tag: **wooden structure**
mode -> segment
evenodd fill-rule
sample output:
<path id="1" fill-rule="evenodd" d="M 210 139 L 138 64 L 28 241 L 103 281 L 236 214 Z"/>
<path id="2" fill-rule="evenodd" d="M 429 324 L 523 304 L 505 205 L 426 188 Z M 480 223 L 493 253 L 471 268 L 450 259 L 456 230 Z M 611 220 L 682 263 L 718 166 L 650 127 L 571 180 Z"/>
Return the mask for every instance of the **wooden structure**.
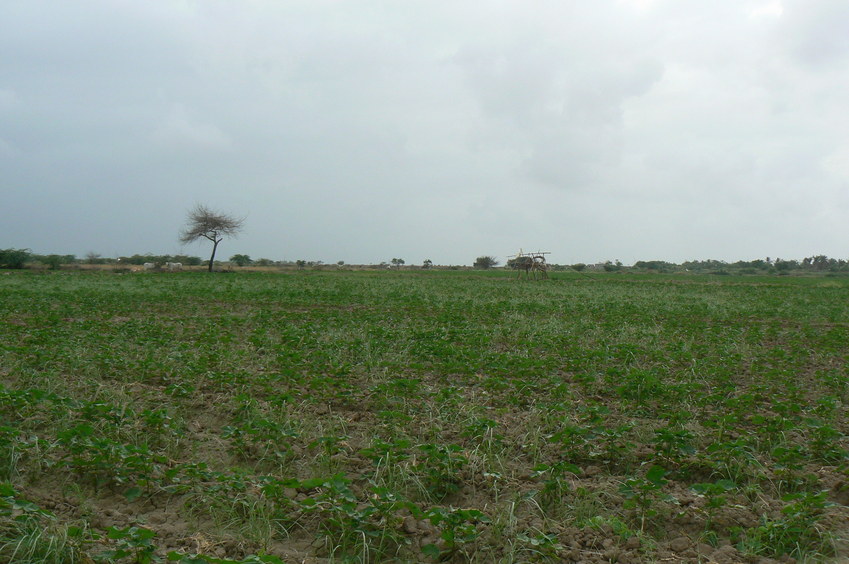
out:
<path id="1" fill-rule="evenodd" d="M 548 279 L 548 266 L 544 255 L 552 253 L 539 251 L 530 253 L 525 253 L 520 249 L 519 253 L 508 258 L 508 265 L 517 271 L 517 277 L 521 276 L 522 271 L 524 271 L 527 279 L 532 273 L 535 280 L 537 277 L 538 272 L 541 279 Z"/>

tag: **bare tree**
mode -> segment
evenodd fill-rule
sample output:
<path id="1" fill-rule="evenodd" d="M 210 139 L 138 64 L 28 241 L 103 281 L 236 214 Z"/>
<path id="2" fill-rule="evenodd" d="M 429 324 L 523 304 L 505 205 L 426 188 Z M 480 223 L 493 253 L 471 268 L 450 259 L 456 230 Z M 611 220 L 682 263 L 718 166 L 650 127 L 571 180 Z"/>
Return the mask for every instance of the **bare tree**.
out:
<path id="1" fill-rule="evenodd" d="M 201 204 L 197 204 L 188 214 L 186 227 L 180 234 L 179 241 L 184 244 L 190 243 L 203 238 L 210 240 L 213 244 L 212 254 L 209 260 L 209 271 L 212 272 L 217 246 L 225 236 L 235 236 L 243 229 L 244 218 L 238 218 L 233 215 L 217 212 Z"/>

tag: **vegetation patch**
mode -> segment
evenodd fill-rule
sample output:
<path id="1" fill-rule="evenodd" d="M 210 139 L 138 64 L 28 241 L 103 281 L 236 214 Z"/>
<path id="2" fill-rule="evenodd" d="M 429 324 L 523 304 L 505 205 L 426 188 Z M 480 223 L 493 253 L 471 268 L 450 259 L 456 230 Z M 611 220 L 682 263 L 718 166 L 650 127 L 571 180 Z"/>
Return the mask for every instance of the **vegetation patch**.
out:
<path id="1" fill-rule="evenodd" d="M 296 561 L 613 562 L 677 561 L 681 562 L 838 561 L 849 556 L 849 420 L 849 283 L 838 277 L 777 277 L 553 271 L 548 280 L 532 282 L 503 271 L 402 270 L 243 272 L 225 277 L 190 271 L 152 276 L 102 270 L 12 270 L 0 278 L 0 560 L 14 562 L 84 562 L 275 563 Z M 663 271 L 668 265 L 651 263 L 643 268 Z"/>

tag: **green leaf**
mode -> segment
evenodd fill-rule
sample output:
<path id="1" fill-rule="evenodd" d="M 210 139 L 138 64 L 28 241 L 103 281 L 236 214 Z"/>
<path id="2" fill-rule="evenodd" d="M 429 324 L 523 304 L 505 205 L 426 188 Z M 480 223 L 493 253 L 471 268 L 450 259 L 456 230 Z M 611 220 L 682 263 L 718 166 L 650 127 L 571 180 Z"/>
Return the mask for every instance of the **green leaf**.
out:
<path id="1" fill-rule="evenodd" d="M 421 549 L 422 553 L 429 557 L 436 559 L 440 557 L 441 553 L 440 549 L 434 544 L 430 543 L 422 546 Z"/>
<path id="2" fill-rule="evenodd" d="M 301 481 L 299 485 L 300 489 L 310 490 L 322 486 L 327 483 L 327 479 L 321 478 L 312 478 Z"/>
<path id="3" fill-rule="evenodd" d="M 143 490 L 137 487 L 129 488 L 124 494 L 124 496 L 128 501 L 132 502 L 138 499 L 142 494 Z"/>
<path id="4" fill-rule="evenodd" d="M 542 463 L 535 465 L 532 469 L 532 471 L 536 474 L 541 474 L 551 469 L 550 465 L 543 463 Z"/>
<path id="5" fill-rule="evenodd" d="M 111 525 L 107 530 L 107 538 L 112 540 L 116 540 L 124 538 L 128 536 L 128 531 L 124 529 L 119 529 Z"/>
<path id="6" fill-rule="evenodd" d="M 709 483 L 698 483 L 690 486 L 693 491 L 700 495 L 704 495 L 711 491 L 713 485 Z"/>
<path id="7" fill-rule="evenodd" d="M 731 480 L 727 479 L 720 479 L 715 482 L 717 486 L 721 487 L 725 491 L 730 491 L 735 490 L 737 486 L 735 482 Z"/>
<path id="8" fill-rule="evenodd" d="M 131 527 L 130 532 L 134 537 L 138 539 L 147 540 L 152 538 L 156 535 L 155 531 L 141 527 Z"/>
<path id="9" fill-rule="evenodd" d="M 648 471 L 646 475 L 646 479 L 650 482 L 658 486 L 662 486 L 667 482 L 664 478 L 666 470 L 660 466 L 654 464 Z"/>

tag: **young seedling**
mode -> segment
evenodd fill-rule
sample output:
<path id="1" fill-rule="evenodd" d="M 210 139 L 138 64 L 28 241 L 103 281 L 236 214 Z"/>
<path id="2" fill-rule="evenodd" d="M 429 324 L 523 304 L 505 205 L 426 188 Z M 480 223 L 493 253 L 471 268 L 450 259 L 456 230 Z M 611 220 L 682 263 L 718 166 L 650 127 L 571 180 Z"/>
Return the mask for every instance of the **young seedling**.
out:
<path id="1" fill-rule="evenodd" d="M 133 526 L 121 529 L 114 527 L 108 527 L 106 538 L 116 541 L 116 548 L 102 553 L 96 557 L 98 561 L 105 562 L 117 561 L 125 558 L 132 557 L 135 564 L 151 564 L 155 562 L 161 562 L 161 558 L 155 555 L 156 546 L 151 542 L 155 535 L 154 531 L 142 527 Z"/>
<path id="2" fill-rule="evenodd" d="M 663 494 L 662 489 L 668 482 L 664 476 L 668 473 L 665 469 L 655 464 L 649 468 L 644 478 L 635 477 L 627 479 L 620 487 L 620 492 L 625 498 L 624 508 L 633 509 L 639 519 L 641 534 L 645 531 L 646 521 L 659 514 L 655 504 L 659 501 L 674 501 L 673 497 Z"/>
<path id="3" fill-rule="evenodd" d="M 725 506 L 727 502 L 726 494 L 736 489 L 736 484 L 730 480 L 722 479 L 712 483 L 699 483 L 691 486 L 694 492 L 706 499 L 704 510 L 707 516 L 705 527 L 707 531 L 713 530 L 713 520 L 718 510 Z"/>
<path id="4" fill-rule="evenodd" d="M 425 516 L 432 524 L 440 529 L 440 535 L 445 544 L 443 550 L 433 544 L 429 544 L 422 547 L 422 552 L 429 557 L 440 560 L 449 559 L 461 550 L 463 546 L 476 540 L 480 534 L 479 526 L 490 522 L 489 517 L 478 509 L 472 509 L 434 507 L 426 512 Z"/>

